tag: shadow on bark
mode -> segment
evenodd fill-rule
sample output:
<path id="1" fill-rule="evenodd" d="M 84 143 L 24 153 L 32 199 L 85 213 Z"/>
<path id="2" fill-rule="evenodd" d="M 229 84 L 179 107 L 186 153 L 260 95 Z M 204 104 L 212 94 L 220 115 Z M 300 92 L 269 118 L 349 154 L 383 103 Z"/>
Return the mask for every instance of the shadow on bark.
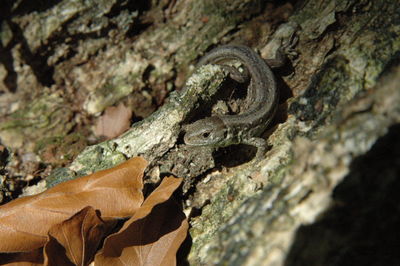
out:
<path id="1" fill-rule="evenodd" d="M 399 229 L 400 218 L 400 124 L 391 127 L 388 133 L 379 139 L 365 155 L 359 157 L 352 162 L 349 173 L 342 182 L 335 189 L 333 194 L 334 206 L 322 216 L 319 221 L 311 225 L 301 227 L 298 231 L 285 264 L 286 266 L 305 265 L 400 265 L 400 257 L 398 253 L 400 246 L 400 233 Z"/>

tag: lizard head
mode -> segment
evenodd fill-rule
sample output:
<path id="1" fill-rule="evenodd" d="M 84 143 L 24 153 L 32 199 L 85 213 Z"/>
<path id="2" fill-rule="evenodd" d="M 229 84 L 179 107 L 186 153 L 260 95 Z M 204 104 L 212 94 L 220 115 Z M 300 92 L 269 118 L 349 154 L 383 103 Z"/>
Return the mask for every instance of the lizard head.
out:
<path id="1" fill-rule="evenodd" d="M 193 146 L 209 146 L 207 145 L 216 146 L 223 146 L 223 144 L 228 137 L 228 129 L 220 118 L 216 117 L 209 117 L 202 119 L 195 122 L 184 127 L 186 132 L 184 136 L 184 140 L 185 144 Z"/>

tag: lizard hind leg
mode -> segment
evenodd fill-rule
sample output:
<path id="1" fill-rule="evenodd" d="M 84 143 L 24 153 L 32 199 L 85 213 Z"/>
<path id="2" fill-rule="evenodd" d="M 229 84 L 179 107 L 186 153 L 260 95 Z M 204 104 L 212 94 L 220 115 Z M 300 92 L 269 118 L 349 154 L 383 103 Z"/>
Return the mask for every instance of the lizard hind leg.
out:
<path id="1" fill-rule="evenodd" d="M 243 142 L 245 144 L 253 146 L 257 148 L 257 150 L 256 154 L 254 158 L 257 162 L 262 160 L 267 150 L 267 143 L 265 140 L 265 139 L 258 137 L 253 137 Z"/>

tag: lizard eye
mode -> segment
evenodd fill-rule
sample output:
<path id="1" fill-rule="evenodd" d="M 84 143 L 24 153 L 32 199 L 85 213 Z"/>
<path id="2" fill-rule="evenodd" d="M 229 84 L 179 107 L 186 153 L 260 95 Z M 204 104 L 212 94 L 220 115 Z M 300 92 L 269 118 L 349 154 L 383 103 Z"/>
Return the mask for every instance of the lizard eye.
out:
<path id="1" fill-rule="evenodd" d="M 204 132 L 202 135 L 203 138 L 208 138 L 210 136 L 210 132 Z"/>

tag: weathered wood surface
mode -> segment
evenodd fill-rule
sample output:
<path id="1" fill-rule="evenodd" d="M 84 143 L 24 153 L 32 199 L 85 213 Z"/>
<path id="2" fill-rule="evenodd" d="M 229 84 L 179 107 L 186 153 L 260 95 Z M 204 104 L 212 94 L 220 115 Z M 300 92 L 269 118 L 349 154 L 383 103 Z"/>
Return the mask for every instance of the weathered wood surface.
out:
<path id="1" fill-rule="evenodd" d="M 82 106 L 86 112 L 96 113 L 125 96 L 148 86 L 167 89 L 181 86 L 191 70 L 189 65 L 209 48 L 220 43 L 243 43 L 258 49 L 265 58 L 294 34 L 299 38 L 290 59 L 292 65 L 278 74 L 283 96 L 275 124 L 266 134 L 271 147 L 262 161 L 214 171 L 196 184 L 196 189 L 186 204 L 190 206 L 203 206 L 201 215 L 191 218 L 192 245 L 188 260 L 192 265 L 295 265 L 398 264 L 393 252 L 399 241 L 394 229 L 400 215 L 396 207 L 399 170 L 400 74 L 399 58 L 400 44 L 399 1 L 330 1 L 312 0 L 299 2 L 293 6 L 289 2 L 275 5 L 253 0 L 205 1 L 161 1 L 127 5 L 115 1 L 56 1 L 36 11 L 32 8 L 22 12 L 18 0 L 14 3 L 16 15 L 2 23 L 2 49 L 10 52 L 2 57 L 1 78 L 4 91 L 12 91 L 0 97 L 16 97 L 15 101 L 29 112 L 29 106 L 23 100 L 33 93 L 54 99 L 46 102 L 46 110 L 56 110 L 63 105 L 63 121 L 68 121 L 70 110 L 64 105 L 61 91 L 83 89 Z M 52 177 L 72 177 L 108 167 L 136 154 L 146 154 L 151 161 L 176 143 L 180 120 L 186 117 L 185 108 L 179 113 L 178 102 L 171 101 L 154 114 L 117 139 L 89 147 L 79 155 L 71 165 L 55 171 Z M 41 135 L 40 127 L 29 124 L 16 127 L 16 122 L 8 121 L 8 127 L 0 126 L 2 144 L 11 136 L 19 141 L 14 145 L 21 145 L 28 134 L 35 142 Z M 205 88 L 216 89 L 224 73 L 210 69 L 213 74 L 194 79 Z M 58 122 L 54 134 L 67 130 L 74 125 Z M 3 115 L 12 113 L 11 107 L 0 105 Z M 156 135 L 144 133 L 151 127 L 161 131 Z M 46 120 L 38 116 L 37 121 L 53 121 L 50 115 Z M 190 106 L 195 107 L 197 99 L 192 98 Z M 146 27 L 146 18 L 153 23 Z M 212 76 L 215 83 L 207 84 Z M 111 87 L 111 97 L 107 97 Z"/>

